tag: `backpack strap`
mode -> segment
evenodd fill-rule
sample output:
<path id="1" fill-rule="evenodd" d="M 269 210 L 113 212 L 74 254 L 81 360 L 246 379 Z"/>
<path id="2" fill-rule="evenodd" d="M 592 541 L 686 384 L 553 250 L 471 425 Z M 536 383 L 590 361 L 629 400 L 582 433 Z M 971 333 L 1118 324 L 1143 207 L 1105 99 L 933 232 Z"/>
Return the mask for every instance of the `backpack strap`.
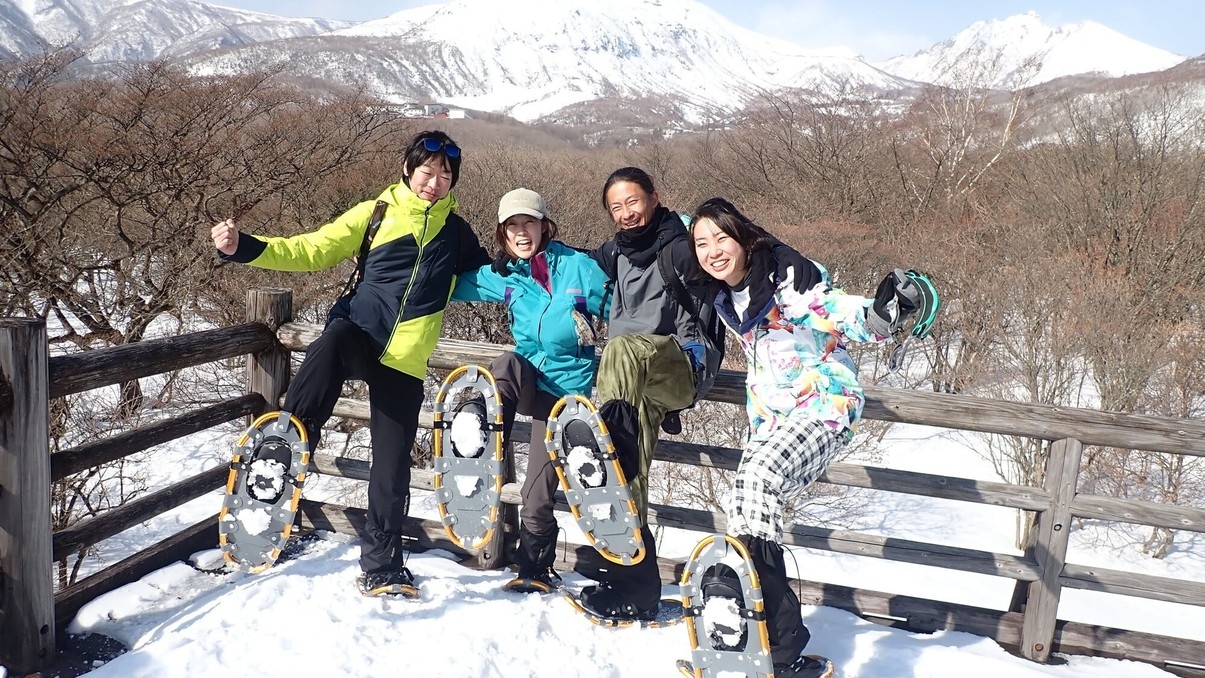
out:
<path id="1" fill-rule="evenodd" d="M 667 289 L 669 289 L 679 304 L 699 326 L 699 331 L 704 331 L 704 324 L 700 318 L 698 309 L 693 299 L 673 267 L 672 260 L 671 245 L 669 243 L 658 252 L 657 259 L 659 270 Z"/>
<path id="2" fill-rule="evenodd" d="M 381 225 L 388 206 L 387 202 L 378 199 L 366 228 L 356 261 L 356 266 L 344 288 L 341 297 L 355 290 L 363 277 L 366 264 L 366 259 L 374 238 Z"/>

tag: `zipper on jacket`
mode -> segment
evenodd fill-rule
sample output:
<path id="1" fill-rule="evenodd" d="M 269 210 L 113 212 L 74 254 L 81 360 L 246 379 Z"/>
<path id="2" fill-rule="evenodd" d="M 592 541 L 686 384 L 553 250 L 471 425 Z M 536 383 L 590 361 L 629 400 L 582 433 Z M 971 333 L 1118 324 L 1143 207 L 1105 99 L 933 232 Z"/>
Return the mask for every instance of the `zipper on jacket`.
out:
<path id="1" fill-rule="evenodd" d="M 537 322 L 537 327 L 536 342 L 538 346 L 543 346 L 542 337 L 542 322 L 548 311 L 551 307 L 553 300 L 551 289 L 547 291 L 548 296 L 548 300 L 540 314 L 539 320 Z M 544 351 L 545 357 L 541 361 L 541 365 L 536 367 L 543 373 L 543 367 L 547 360 L 548 351 Z M 549 287 L 553 288 L 552 279 L 552 270 L 550 265 L 549 270 Z M 540 291 L 544 291 L 537 281 L 536 286 Z M 535 281 L 533 276 L 533 283 Z"/>
<path id="2" fill-rule="evenodd" d="M 388 353 L 388 348 L 397 329 L 403 318 L 407 299 L 419 271 L 425 244 L 425 237 L 429 222 L 429 213 L 434 204 L 433 202 L 424 212 L 424 219 L 421 236 L 417 241 L 418 251 L 411 275 L 400 302 L 393 330 L 378 361 Z"/>

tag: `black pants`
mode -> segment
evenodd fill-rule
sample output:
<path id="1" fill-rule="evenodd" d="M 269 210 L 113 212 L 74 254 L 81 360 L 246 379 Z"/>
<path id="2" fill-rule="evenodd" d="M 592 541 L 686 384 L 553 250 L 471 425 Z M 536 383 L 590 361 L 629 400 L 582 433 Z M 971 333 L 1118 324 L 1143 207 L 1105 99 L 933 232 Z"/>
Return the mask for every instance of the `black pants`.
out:
<path id="1" fill-rule="evenodd" d="M 786 571 L 783 548 L 780 544 L 760 537 L 740 535 L 739 539 L 748 548 L 761 585 L 772 660 L 775 665 L 789 664 L 797 658 L 810 640 L 810 633 L 801 620 L 801 602 L 791 587 Z"/>
<path id="2" fill-rule="evenodd" d="M 284 409 L 294 414 L 306 424 L 312 449 L 316 448 L 323 426 L 330 417 L 345 381 L 353 379 L 365 381 L 369 389 L 372 456 L 368 493 L 368 519 L 360 563 L 364 572 L 399 568 L 403 565 L 402 530 L 408 511 L 410 493 L 411 455 L 423 400 L 423 381 L 382 364 L 377 360 L 379 351 L 372 346 L 365 332 L 349 320 L 336 318 L 310 347 L 286 394 Z"/>
<path id="3" fill-rule="evenodd" d="M 522 490 L 523 503 L 520 512 L 521 522 L 531 534 L 544 538 L 555 537 L 558 528 L 554 515 L 554 493 L 560 483 L 544 443 L 547 417 L 559 398 L 537 388 L 537 369 L 528 360 L 512 352 L 506 352 L 495 359 L 489 367 L 503 401 L 504 436 L 508 442 L 516 413 L 531 416 L 531 432 L 526 477 Z"/>

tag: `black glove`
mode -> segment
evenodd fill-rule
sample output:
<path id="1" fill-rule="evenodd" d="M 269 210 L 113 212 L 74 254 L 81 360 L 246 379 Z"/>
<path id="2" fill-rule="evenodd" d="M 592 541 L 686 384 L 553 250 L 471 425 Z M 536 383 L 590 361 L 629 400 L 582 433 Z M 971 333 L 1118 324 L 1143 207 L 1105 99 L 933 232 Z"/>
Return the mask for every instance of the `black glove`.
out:
<path id="1" fill-rule="evenodd" d="M 796 292 L 802 294 L 821 282 L 822 278 L 820 271 L 813 262 L 789 246 L 773 239 L 772 252 L 777 263 L 777 280 L 783 280 L 789 269 L 793 276 L 792 286 Z"/>
<path id="2" fill-rule="evenodd" d="M 495 273 L 503 277 L 508 277 L 511 273 L 509 266 L 512 260 L 510 256 L 504 252 L 498 255 L 493 261 L 491 265 L 491 270 Z"/>
<path id="3" fill-rule="evenodd" d="M 922 301 L 921 291 L 902 269 L 897 268 L 884 278 L 877 288 L 873 304 L 867 311 L 867 327 L 880 336 L 891 336 L 902 322 L 909 316 L 917 312 Z"/>

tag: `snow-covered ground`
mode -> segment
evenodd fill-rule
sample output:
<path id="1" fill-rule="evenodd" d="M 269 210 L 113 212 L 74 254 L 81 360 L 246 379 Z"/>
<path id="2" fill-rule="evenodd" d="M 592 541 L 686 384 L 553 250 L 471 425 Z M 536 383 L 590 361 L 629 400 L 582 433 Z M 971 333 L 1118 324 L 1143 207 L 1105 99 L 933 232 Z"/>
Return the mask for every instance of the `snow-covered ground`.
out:
<path id="1" fill-rule="evenodd" d="M 71 631 L 105 633 L 133 649 L 92 673 L 97 676 L 306 675 L 537 676 L 675 676 L 674 661 L 690 654 L 685 627 L 615 630 L 596 627 L 558 598 L 501 592 L 509 573 L 468 570 L 442 551 L 412 555 L 409 565 L 419 579 L 420 601 L 367 599 L 354 588 L 359 546 L 341 535 L 305 543 L 304 551 L 262 574 L 208 573 L 181 562 L 87 604 L 72 624 Z M 1039 666 L 1010 655 L 992 641 L 963 633 L 914 634 L 869 623 L 839 609 L 805 606 L 803 614 L 814 638 L 807 649 L 831 657 L 845 678 L 875 678 L 972 675 L 1129 677 L 1170 675 L 1148 664 L 1072 656 L 1061 666 Z M 867 510 L 844 529 L 1013 554 L 1014 515 L 1007 509 L 868 490 Z M 1002 609 L 1012 591 L 1012 580 L 803 549 L 791 549 L 801 578 Z M 1205 540 L 1183 532 L 1166 560 L 1145 558 L 1133 545 L 1143 532 L 1090 524 L 1074 533 L 1070 562 L 1205 581 Z M 1205 610 L 1194 607 L 1066 590 L 1060 618 L 1205 640 Z M 983 446 L 975 436 L 916 426 L 897 426 L 884 442 L 884 466 L 996 481 L 991 465 L 973 450 Z M 222 462 L 239 431 L 233 423 L 144 453 L 151 486 Z M 102 558 L 123 556 L 218 511 L 221 497 L 214 492 L 103 543 Z M 683 558 L 701 535 L 666 529 L 658 546 L 662 556 Z M 344 480 L 319 478 L 305 490 L 312 499 L 335 496 Z M 415 492 L 413 513 L 430 519 L 438 515 L 430 493 Z M 567 516 L 561 522 L 570 541 L 582 539 Z M 216 560 L 216 550 L 194 557 L 202 567 Z M 675 597 L 677 586 L 665 585 L 663 594 Z M 584 583 L 570 573 L 569 584 Z"/>

